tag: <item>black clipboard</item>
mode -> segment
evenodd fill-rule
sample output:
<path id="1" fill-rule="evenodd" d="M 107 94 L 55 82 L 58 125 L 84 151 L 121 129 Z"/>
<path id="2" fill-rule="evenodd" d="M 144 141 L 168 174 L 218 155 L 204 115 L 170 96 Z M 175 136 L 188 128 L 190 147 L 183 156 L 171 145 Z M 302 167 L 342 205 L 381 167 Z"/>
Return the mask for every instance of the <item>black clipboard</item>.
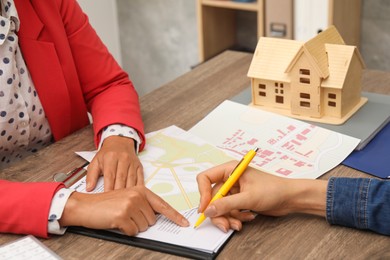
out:
<path id="1" fill-rule="evenodd" d="M 147 239 L 134 237 L 112 232 L 105 230 L 98 230 L 81 227 L 73 227 L 73 226 L 66 229 L 70 232 L 73 233 L 87 236 L 119 243 L 127 245 L 165 253 L 193 259 L 201 259 L 199 260 L 208 259 L 215 259 L 225 246 L 230 240 L 234 233 L 230 236 L 218 250 L 217 252 L 210 253 L 190 248 L 158 241 Z"/>

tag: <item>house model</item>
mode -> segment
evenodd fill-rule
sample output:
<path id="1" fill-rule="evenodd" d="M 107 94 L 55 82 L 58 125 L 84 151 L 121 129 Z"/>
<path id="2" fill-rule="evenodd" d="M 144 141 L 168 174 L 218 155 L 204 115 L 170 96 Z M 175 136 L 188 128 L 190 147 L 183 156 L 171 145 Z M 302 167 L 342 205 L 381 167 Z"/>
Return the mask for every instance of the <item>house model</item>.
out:
<path id="1" fill-rule="evenodd" d="M 306 42 L 275 38 L 261 37 L 258 42 L 248 73 L 251 79 L 252 97 L 252 105 L 266 110 L 301 119 L 331 124 L 342 124 L 367 102 L 367 98 L 361 96 L 361 84 L 362 72 L 365 66 L 361 56 L 356 46 L 347 46 L 335 27 L 331 27 Z"/>

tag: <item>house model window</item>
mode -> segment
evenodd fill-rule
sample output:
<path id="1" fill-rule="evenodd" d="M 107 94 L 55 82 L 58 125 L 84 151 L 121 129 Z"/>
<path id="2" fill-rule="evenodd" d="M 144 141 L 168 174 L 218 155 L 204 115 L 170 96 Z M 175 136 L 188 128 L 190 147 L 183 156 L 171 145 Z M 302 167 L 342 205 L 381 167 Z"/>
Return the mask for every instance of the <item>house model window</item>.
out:
<path id="1" fill-rule="evenodd" d="M 336 27 L 332 26 L 306 42 L 276 38 L 260 37 L 248 73 L 251 79 L 252 93 L 252 105 L 264 109 L 300 119 L 333 124 L 342 124 L 367 102 L 367 98 L 361 97 L 361 80 L 362 72 L 365 67 L 363 60 L 356 46 L 346 46 Z"/>

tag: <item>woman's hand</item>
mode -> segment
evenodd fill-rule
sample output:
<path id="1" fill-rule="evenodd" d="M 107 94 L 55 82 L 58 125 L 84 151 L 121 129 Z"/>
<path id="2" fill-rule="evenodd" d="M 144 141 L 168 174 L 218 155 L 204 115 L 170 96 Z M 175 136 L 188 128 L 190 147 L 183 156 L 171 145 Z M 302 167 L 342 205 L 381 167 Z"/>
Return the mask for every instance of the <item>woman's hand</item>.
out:
<path id="1" fill-rule="evenodd" d="M 189 222 L 184 217 L 158 196 L 143 186 L 137 186 L 135 187 L 117 190 L 112 190 L 107 192 L 90 194 L 76 192 L 72 193 L 68 200 L 61 218 L 59 222 L 61 226 L 81 226 L 96 229 L 118 229 L 128 235 L 135 235 L 145 230 L 156 222 L 156 213 L 160 213 L 180 226 L 184 227 L 189 226 Z"/>
<path id="2" fill-rule="evenodd" d="M 110 136 L 105 139 L 102 146 L 88 167 L 87 178 L 87 191 L 92 191 L 95 187 L 99 176 L 104 175 L 104 190 L 107 191 L 115 189 L 121 189 L 127 187 L 132 187 L 136 185 L 144 185 L 143 167 L 136 153 L 135 148 L 134 140 L 130 138 L 119 136 Z"/>

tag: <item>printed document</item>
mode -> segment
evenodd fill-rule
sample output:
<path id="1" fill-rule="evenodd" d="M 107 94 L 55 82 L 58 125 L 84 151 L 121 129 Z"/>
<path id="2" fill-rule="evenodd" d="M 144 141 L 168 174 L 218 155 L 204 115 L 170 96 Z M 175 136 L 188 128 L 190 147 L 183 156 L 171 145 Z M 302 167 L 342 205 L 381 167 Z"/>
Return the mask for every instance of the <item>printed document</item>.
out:
<path id="1" fill-rule="evenodd" d="M 199 216 L 197 212 L 197 207 L 200 199 L 196 178 L 197 174 L 212 167 L 233 159 L 223 151 L 204 141 L 200 138 L 175 126 L 171 126 L 162 130 L 150 133 L 146 135 L 147 142 L 144 150 L 138 155 L 143 165 L 146 186 L 161 197 L 177 210 L 181 212 L 190 222 L 190 226 L 185 228 L 178 226 L 167 219 L 163 216 L 158 216 L 157 223 L 146 231 L 139 234 L 137 237 L 178 245 L 195 249 L 206 252 L 217 252 L 218 250 L 231 235 L 233 231 L 225 233 L 221 231 L 211 223 L 208 218 L 200 227 L 194 230 L 194 225 Z M 80 192 L 85 192 L 86 186 L 85 177 L 77 182 L 71 187 Z M 93 152 L 78 152 L 79 155 L 91 161 L 95 153 Z M 104 188 L 103 178 L 100 178 L 94 192 L 102 192 Z"/>

